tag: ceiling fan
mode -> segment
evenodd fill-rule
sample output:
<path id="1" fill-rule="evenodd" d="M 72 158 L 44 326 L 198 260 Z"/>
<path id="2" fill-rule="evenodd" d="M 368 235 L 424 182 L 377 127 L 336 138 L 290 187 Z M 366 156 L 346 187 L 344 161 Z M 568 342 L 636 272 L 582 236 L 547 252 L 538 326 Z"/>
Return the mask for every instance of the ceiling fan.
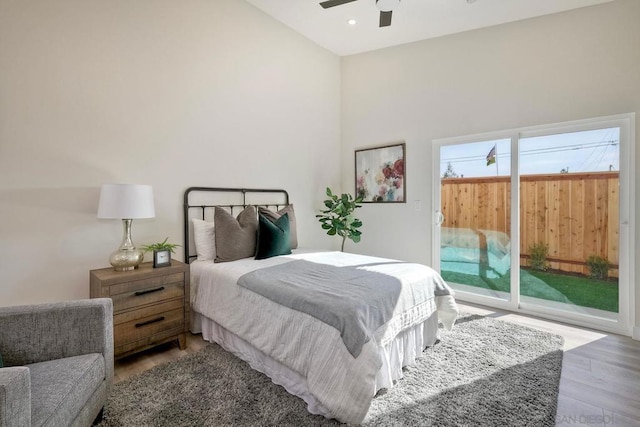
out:
<path id="1" fill-rule="evenodd" d="M 379 27 L 386 27 L 391 25 L 392 11 L 399 5 L 401 0 L 376 0 L 376 7 L 380 10 L 380 14 Z M 341 5 L 352 2 L 358 0 L 328 0 L 320 3 L 320 5 L 325 9 Z"/>

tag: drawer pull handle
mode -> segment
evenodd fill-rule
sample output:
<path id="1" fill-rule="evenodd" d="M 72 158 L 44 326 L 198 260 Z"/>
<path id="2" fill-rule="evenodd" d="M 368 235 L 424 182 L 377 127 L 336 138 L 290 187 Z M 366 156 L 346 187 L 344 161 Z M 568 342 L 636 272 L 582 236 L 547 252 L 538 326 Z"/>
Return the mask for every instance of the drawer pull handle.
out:
<path id="1" fill-rule="evenodd" d="M 161 291 L 165 289 L 163 285 L 162 287 L 157 288 L 143 291 L 138 291 L 133 294 L 136 296 L 141 296 L 147 294 Z"/>
<path id="2" fill-rule="evenodd" d="M 165 317 L 164 316 L 144 322 L 135 324 L 135 327 L 138 328 L 151 324 L 165 320 Z"/>

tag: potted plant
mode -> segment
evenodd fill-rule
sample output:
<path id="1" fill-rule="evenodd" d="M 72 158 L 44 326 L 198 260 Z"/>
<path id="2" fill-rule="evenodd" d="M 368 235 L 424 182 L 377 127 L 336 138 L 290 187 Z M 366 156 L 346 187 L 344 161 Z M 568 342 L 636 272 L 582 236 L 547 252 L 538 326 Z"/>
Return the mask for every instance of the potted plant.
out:
<path id="1" fill-rule="evenodd" d="M 171 253 L 175 253 L 174 248 L 181 246 L 173 243 L 168 243 L 168 236 L 165 240 L 159 243 L 155 243 L 141 247 L 146 252 L 153 251 L 153 267 L 155 268 L 169 266 L 171 265 Z"/>
<path id="2" fill-rule="evenodd" d="M 362 221 L 354 217 L 353 214 L 356 209 L 361 207 L 362 198 L 353 198 L 350 194 L 334 195 L 328 186 L 325 194 L 329 197 L 324 202 L 326 209 L 321 211 L 321 214 L 316 215 L 322 225 L 322 229 L 327 230 L 327 234 L 331 236 L 337 235 L 342 237 L 341 251 L 344 251 L 344 245 L 347 237 L 355 243 L 359 242 L 361 238 L 361 233 L 358 229 L 362 226 Z"/>

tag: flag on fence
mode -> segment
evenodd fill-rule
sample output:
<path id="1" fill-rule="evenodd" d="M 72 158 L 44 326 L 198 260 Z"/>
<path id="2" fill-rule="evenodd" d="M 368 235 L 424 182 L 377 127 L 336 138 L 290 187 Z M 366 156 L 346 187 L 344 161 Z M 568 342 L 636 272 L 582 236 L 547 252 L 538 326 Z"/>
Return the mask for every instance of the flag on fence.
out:
<path id="1" fill-rule="evenodd" d="M 496 145 L 494 145 L 494 146 L 490 151 L 486 157 L 487 162 L 487 166 L 488 166 L 495 163 L 496 161 Z"/>

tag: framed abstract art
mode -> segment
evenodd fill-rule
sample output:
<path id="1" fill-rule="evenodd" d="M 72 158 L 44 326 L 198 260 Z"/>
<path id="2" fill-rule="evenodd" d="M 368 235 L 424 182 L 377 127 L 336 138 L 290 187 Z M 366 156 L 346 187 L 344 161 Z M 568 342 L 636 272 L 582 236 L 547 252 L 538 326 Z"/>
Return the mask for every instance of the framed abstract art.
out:
<path id="1" fill-rule="evenodd" d="M 363 203 L 406 203 L 405 162 L 405 143 L 398 143 L 393 145 L 355 150 L 355 177 L 356 197 L 361 198 Z"/>

